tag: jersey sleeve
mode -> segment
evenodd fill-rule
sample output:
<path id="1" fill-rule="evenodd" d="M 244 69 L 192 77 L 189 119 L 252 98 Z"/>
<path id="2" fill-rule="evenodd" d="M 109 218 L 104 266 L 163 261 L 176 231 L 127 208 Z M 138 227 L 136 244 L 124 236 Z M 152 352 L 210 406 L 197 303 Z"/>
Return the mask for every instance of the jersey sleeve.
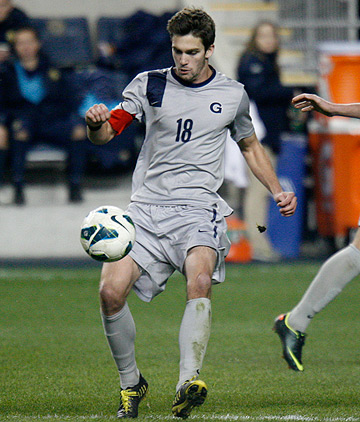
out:
<path id="1" fill-rule="evenodd" d="M 117 106 L 112 110 L 114 111 L 120 109 L 125 111 L 131 115 L 138 120 L 141 121 L 143 117 L 144 111 L 144 103 L 146 96 L 146 82 L 145 73 L 140 74 L 131 81 L 123 91 L 123 101 Z"/>
<path id="2" fill-rule="evenodd" d="M 245 90 L 243 92 L 236 114 L 235 118 L 229 128 L 232 138 L 237 142 L 241 141 L 240 140 L 250 136 L 254 133 L 254 127 L 250 116 L 249 109 L 250 105 L 249 98 Z"/>

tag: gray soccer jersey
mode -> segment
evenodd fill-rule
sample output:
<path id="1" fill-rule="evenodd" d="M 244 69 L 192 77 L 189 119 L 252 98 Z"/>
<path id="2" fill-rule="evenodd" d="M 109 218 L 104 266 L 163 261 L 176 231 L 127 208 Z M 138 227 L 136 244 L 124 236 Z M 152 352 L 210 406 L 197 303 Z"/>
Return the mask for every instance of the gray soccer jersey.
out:
<path id="1" fill-rule="evenodd" d="M 191 205 L 209 208 L 219 203 L 221 199 L 216 193 L 223 181 L 224 169 L 224 149 L 228 129 L 234 140 L 238 141 L 253 134 L 254 130 L 249 113 L 249 100 L 243 85 L 214 70 L 211 78 L 201 84 L 190 84 L 183 81 L 176 75 L 172 68 L 140 73 L 126 88 L 123 93 L 124 101 L 117 106 L 134 115 L 139 120 L 143 120 L 146 125 L 146 134 L 133 176 L 132 201 L 163 205 Z"/>

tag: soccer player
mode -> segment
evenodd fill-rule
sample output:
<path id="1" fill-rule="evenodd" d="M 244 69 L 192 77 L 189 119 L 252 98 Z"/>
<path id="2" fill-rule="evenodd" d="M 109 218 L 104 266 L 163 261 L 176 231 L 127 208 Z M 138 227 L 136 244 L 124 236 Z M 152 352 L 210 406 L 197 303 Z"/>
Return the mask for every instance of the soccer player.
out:
<path id="1" fill-rule="evenodd" d="M 180 371 L 171 413 L 178 417 L 187 418 L 194 407 L 203 404 L 207 394 L 207 386 L 199 377 L 210 333 L 211 317 L 211 286 L 224 280 L 224 258 L 230 246 L 226 234 L 225 216 L 230 214 L 231 209 L 216 193 L 223 181 L 224 148 L 228 130 L 239 146 L 250 168 L 271 193 L 283 216 L 291 216 L 295 212 L 297 200 L 293 192 L 283 191 L 267 156 L 257 139 L 249 115 L 249 100 L 242 84 L 228 78 L 208 64 L 214 50 L 215 25 L 211 17 L 202 9 L 186 8 L 177 13 L 169 20 L 167 28 L 171 38 L 174 67 L 141 73 L 124 89 L 122 102 L 110 112 L 103 104 L 95 104 L 86 112 L 89 139 L 96 144 L 105 144 L 136 119 L 146 121 L 146 134 L 133 176 L 133 191 L 128 211 L 135 224 L 137 238 L 131 253 L 121 260 L 103 265 L 100 284 L 100 297 L 104 329 L 120 375 L 121 392 L 120 405 L 117 415 L 120 419 L 137 417 L 139 403 L 146 393 L 148 384 L 137 368 L 134 349 L 135 327 L 126 299 L 132 288 L 143 301 L 149 301 L 164 290 L 168 279 L 175 269 L 185 275 L 187 286 L 187 300 L 179 334 L 180 358 Z"/>
<path id="2" fill-rule="evenodd" d="M 305 332 L 313 317 L 328 305 L 343 289 L 353 278 L 360 274 L 360 230 L 358 229 L 352 243 L 336 253 L 326 260 L 298 304 L 291 311 L 276 318 L 274 328 L 275 332 L 279 335 L 283 349 L 283 355 L 290 368 L 296 371 L 303 371 L 302 356 L 302 350 L 305 340 Z M 337 116 L 360 118 L 360 103 L 346 104 L 337 104 L 329 102 L 316 95 L 304 93 L 294 97 L 292 101 L 295 107 L 305 112 L 314 110 L 330 117 Z"/>

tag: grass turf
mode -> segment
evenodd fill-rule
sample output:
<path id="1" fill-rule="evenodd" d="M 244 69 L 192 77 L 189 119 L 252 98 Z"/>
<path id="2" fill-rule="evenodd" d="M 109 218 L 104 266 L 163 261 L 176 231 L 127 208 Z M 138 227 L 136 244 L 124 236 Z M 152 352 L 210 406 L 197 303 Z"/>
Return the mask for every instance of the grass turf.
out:
<path id="1" fill-rule="evenodd" d="M 296 303 L 319 268 L 319 264 L 286 264 L 279 265 L 261 265 L 227 266 L 227 282 L 213 288 L 213 320 L 211 337 L 201 376 L 209 386 L 208 398 L 201 408 L 195 410 L 189 420 L 251 420 L 360 421 L 359 395 L 360 379 L 360 361 L 357 334 L 360 328 L 358 314 L 359 294 L 358 279 L 349 285 L 337 299 L 318 315 L 309 329 L 303 356 L 305 373 L 296 373 L 290 370 L 282 359 L 279 339 L 271 330 L 275 315 L 290 309 Z M 100 318 L 97 293 L 100 268 L 94 267 L 88 269 L 30 268 L 0 269 L 1 320 L 0 343 L 0 421 L 114 421 L 118 404 L 118 375 L 103 334 Z M 143 303 L 132 293 L 129 300 L 137 328 L 136 348 L 138 365 L 150 385 L 150 395 L 140 406 L 139 421 L 172 419 L 170 409 L 178 372 L 178 332 L 185 303 L 185 282 L 178 273 L 171 278 L 165 292 L 149 304 Z"/>

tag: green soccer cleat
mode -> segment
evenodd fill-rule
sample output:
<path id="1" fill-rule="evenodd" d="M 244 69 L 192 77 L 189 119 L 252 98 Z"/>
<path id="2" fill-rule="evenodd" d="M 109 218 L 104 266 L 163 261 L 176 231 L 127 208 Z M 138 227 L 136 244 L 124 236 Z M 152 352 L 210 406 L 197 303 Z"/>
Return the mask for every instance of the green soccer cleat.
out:
<path id="1" fill-rule="evenodd" d="M 190 381 L 185 381 L 180 387 L 175 396 L 172 407 L 172 412 L 174 416 L 179 417 L 185 419 L 189 416 L 193 408 L 199 406 L 203 404 L 206 398 L 207 394 L 207 386 L 203 381 L 192 378 Z"/>
<path id="2" fill-rule="evenodd" d="M 138 415 L 138 407 L 140 402 L 145 396 L 148 390 L 148 384 L 141 374 L 140 375 L 139 383 L 133 387 L 128 388 L 120 391 L 120 406 L 117 413 L 117 418 L 136 418 Z"/>
<path id="3" fill-rule="evenodd" d="M 282 343 L 283 349 L 283 356 L 289 366 L 289 368 L 295 371 L 304 371 L 301 358 L 302 354 L 302 348 L 305 342 L 305 333 L 292 329 L 288 323 L 289 313 L 280 315 L 275 319 L 275 323 L 273 329 L 279 336 Z"/>

